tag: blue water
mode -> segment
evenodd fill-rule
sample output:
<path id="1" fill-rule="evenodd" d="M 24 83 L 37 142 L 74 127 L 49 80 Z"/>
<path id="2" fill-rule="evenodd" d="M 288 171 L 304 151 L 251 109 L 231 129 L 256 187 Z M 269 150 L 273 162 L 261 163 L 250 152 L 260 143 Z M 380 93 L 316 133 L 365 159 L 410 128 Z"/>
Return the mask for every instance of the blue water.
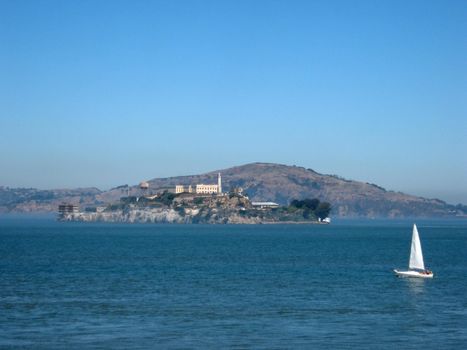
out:
<path id="1" fill-rule="evenodd" d="M 427 266 L 436 273 L 433 280 L 395 278 L 391 269 L 407 267 L 411 237 L 411 222 L 345 222 L 327 226 L 305 225 L 207 226 L 62 224 L 49 221 L 0 220 L 0 348 L 69 349 L 105 348 L 120 349 L 254 348 L 259 349 L 309 348 L 434 349 L 467 348 L 467 223 L 462 221 L 424 222 L 418 224 Z"/>

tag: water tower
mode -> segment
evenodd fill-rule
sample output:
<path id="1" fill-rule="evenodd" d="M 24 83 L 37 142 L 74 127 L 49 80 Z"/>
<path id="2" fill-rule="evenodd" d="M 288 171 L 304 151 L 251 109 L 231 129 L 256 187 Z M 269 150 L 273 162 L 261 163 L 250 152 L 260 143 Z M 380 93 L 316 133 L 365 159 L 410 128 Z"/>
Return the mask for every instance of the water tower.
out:
<path id="1" fill-rule="evenodd" d="M 142 191 L 143 196 L 146 195 L 149 188 L 149 183 L 145 181 L 142 181 L 139 186 L 141 191 Z"/>

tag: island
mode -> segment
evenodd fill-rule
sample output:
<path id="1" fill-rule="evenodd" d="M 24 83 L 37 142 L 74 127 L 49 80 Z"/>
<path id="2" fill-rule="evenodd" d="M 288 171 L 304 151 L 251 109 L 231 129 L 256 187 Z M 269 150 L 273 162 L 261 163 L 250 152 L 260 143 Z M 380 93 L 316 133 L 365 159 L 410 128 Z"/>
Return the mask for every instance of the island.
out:
<path id="1" fill-rule="evenodd" d="M 59 221 L 100 222 L 147 223 L 209 224 L 261 224 L 284 223 L 330 223 L 329 216 L 331 205 L 327 202 L 322 202 L 318 199 L 292 200 L 288 206 L 282 206 L 273 202 L 253 202 L 239 189 L 235 189 L 227 193 L 193 193 L 180 191 L 176 193 L 166 190 L 154 195 L 121 197 L 120 202 L 98 207 L 87 207 L 81 211 L 77 205 L 63 204 L 59 206 Z"/>

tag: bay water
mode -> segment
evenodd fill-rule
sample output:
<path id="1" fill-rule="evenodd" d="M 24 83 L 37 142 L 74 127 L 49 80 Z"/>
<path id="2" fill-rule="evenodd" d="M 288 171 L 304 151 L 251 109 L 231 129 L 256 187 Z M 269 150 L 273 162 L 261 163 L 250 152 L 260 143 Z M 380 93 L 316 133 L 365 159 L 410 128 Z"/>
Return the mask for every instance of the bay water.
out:
<path id="1" fill-rule="evenodd" d="M 408 264 L 413 221 L 338 221 L 330 225 L 147 225 L 57 223 L 51 220 L 16 219 L 0 219 L 0 348 L 69 349 L 216 349 L 223 348 L 246 349 L 334 349 L 357 348 L 386 349 L 454 349 L 467 348 L 467 221 L 417 221 L 426 265 L 436 275 L 432 280 L 399 278 L 393 274 L 392 268 L 406 269 Z"/>

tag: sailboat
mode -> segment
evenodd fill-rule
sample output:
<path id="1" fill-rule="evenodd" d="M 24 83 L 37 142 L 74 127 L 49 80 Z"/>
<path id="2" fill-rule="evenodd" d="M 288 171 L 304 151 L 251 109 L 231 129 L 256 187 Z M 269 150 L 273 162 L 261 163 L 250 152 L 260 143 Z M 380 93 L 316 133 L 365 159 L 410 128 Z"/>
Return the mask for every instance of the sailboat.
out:
<path id="1" fill-rule="evenodd" d="M 400 271 L 396 269 L 394 271 L 398 276 L 407 277 L 429 278 L 433 278 L 433 273 L 430 271 L 425 269 L 422 251 L 420 240 L 417 228 L 415 224 L 413 226 L 413 230 L 411 248 L 409 264 L 409 271 Z"/>

